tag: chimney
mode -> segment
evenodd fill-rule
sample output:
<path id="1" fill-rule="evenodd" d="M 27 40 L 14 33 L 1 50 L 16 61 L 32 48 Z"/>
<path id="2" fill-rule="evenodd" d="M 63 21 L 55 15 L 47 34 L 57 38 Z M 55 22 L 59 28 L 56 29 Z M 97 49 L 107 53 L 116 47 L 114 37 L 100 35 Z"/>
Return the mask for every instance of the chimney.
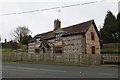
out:
<path id="1" fill-rule="evenodd" d="M 60 29 L 61 25 L 61 21 L 58 19 L 57 18 L 54 22 L 54 30 Z"/>

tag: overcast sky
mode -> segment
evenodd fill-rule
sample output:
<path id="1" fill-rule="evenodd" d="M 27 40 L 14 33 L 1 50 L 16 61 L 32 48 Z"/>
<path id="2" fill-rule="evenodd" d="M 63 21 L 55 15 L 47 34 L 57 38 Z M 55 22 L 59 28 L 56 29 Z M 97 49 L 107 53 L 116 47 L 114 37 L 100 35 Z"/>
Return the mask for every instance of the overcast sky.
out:
<path id="1" fill-rule="evenodd" d="M 39 34 L 45 32 L 50 31 L 54 29 L 53 23 L 55 19 L 60 18 L 62 25 L 62 27 L 66 27 L 70 25 L 72 25 L 86 21 L 93 19 L 94 19 L 96 24 L 99 30 L 101 28 L 98 26 L 102 26 L 104 21 L 105 16 L 108 10 L 112 11 L 115 16 L 117 15 L 118 11 L 118 1 L 120 0 L 105 0 L 107 1 L 95 3 L 83 5 L 75 6 L 72 7 L 59 9 L 62 12 L 58 13 L 58 9 L 45 11 L 42 11 L 30 13 L 21 14 L 9 15 L 0 16 L 0 35 L 2 36 L 2 40 L 3 42 L 5 38 L 9 40 L 13 38 L 11 34 L 16 28 L 16 27 L 20 26 L 24 26 L 28 27 L 31 31 L 32 32 L 32 36 L 34 36 L 37 34 Z M 102 1 L 100 0 L 68 0 L 59 0 L 59 2 L 56 2 L 56 0 L 44 0 L 44 2 L 42 1 L 34 0 L 34 3 L 33 0 L 28 0 L 30 1 L 24 0 L 25 1 L 21 0 L 22 1 L 13 0 L 10 2 L 9 2 L 6 0 L 2 0 L 0 3 L 0 15 L 2 14 L 13 13 L 17 13 L 21 12 L 34 10 L 38 10 L 55 7 L 67 6 L 68 5 L 80 4 L 93 1 Z"/>

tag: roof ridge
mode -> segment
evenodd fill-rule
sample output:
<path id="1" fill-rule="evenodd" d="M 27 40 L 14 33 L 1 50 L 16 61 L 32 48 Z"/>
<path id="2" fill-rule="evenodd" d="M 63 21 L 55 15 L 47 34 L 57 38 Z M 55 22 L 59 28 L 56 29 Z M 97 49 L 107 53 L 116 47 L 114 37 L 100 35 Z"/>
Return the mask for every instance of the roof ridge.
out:
<path id="1" fill-rule="evenodd" d="M 44 32 L 36 35 L 36 36 L 39 35 L 46 34 L 54 31 L 46 31 L 48 32 Z"/>
<path id="2" fill-rule="evenodd" d="M 64 34 L 65 36 L 77 34 L 79 33 L 79 34 L 83 33 L 87 33 L 86 32 L 90 26 L 92 24 L 96 25 L 94 23 L 94 19 L 92 19 L 90 20 L 76 24 L 72 25 L 67 27 L 61 28 L 62 30 L 67 32 L 68 33 Z M 55 38 L 55 36 L 53 32 L 55 31 L 53 30 L 51 31 L 46 32 L 39 34 L 35 35 L 29 42 L 35 41 L 35 38 L 37 38 L 41 36 L 44 36 L 44 39 L 50 39 Z M 96 27 L 95 26 L 95 28 L 96 28 Z"/>
<path id="3" fill-rule="evenodd" d="M 78 25 L 83 24 L 90 22 L 93 22 L 94 20 L 95 19 L 90 19 L 92 20 L 89 20 L 79 23 L 71 25 L 67 27 L 61 28 L 63 29 L 67 28 Z"/>
<path id="4" fill-rule="evenodd" d="M 91 19 L 77 24 L 73 24 L 73 25 L 66 27 L 60 29 L 63 29 L 68 28 L 74 26 L 87 23 L 89 22 L 93 22 L 94 20 L 95 19 Z M 53 32 L 53 30 L 51 31 L 44 32 L 36 35 L 34 36 L 45 34 L 52 32 Z"/>

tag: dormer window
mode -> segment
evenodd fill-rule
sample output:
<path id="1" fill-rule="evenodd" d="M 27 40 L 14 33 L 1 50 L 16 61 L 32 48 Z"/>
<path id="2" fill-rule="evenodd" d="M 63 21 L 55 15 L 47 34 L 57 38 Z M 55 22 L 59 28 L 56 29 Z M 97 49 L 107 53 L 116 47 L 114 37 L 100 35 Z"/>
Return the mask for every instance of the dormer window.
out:
<path id="1" fill-rule="evenodd" d="M 37 37 L 36 42 L 39 42 L 40 40 L 40 38 L 38 38 Z"/>
<path id="2" fill-rule="evenodd" d="M 56 34 L 56 40 L 62 40 L 62 34 Z"/>
<path id="3" fill-rule="evenodd" d="M 56 40 L 62 40 L 62 37 L 65 33 L 66 32 L 61 29 L 58 29 L 54 31 L 54 33 L 56 37 L 55 41 Z"/>

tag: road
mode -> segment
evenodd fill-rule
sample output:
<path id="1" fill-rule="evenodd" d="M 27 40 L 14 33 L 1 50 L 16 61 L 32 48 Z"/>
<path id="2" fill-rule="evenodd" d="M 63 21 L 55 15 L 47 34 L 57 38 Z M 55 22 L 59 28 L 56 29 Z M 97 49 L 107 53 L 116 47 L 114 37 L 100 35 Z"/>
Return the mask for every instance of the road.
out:
<path id="1" fill-rule="evenodd" d="M 54 65 L 36 64 L 20 63 L 19 63 L 12 62 L 8 63 L 3 63 L 2 68 L 2 77 L 5 78 L 117 78 L 118 76 L 118 68 L 108 67 L 110 68 L 106 67 L 94 67 L 96 66 L 87 67 L 71 66 Z"/>

